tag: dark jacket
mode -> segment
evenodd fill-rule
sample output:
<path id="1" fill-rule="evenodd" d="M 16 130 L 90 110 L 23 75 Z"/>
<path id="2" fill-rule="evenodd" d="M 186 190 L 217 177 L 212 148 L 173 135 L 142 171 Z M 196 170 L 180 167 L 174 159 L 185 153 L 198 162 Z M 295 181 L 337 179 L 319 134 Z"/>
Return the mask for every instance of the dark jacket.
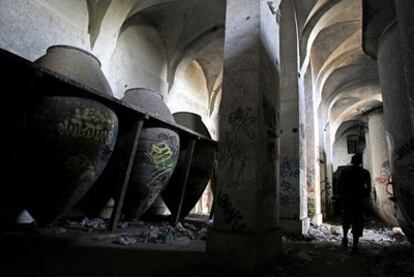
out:
<path id="1" fill-rule="evenodd" d="M 343 170 L 341 173 L 339 183 L 340 191 L 343 198 L 344 204 L 344 208 L 351 207 L 359 208 L 363 203 L 363 199 L 369 198 L 371 190 L 371 180 L 370 173 L 362 167 L 355 165 L 351 165 Z"/>

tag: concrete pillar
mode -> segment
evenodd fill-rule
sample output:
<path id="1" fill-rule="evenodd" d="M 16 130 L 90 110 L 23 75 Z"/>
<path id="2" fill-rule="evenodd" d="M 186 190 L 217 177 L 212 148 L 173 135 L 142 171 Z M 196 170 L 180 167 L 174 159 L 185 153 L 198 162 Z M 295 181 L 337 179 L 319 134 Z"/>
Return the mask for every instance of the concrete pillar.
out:
<path id="1" fill-rule="evenodd" d="M 400 36 L 405 43 L 409 41 L 414 43 L 413 33 L 408 32 L 409 26 L 404 26 L 412 19 L 408 19 L 404 14 L 404 9 L 397 5 L 398 16 L 399 24 L 393 23 L 386 28 L 379 42 L 378 55 L 378 65 L 380 81 L 383 93 L 384 109 L 384 113 L 386 117 L 387 129 L 390 135 L 390 142 L 393 150 L 392 154 L 391 165 L 393 177 L 393 187 L 396 203 L 396 213 L 398 221 L 409 239 L 414 243 L 414 169 L 414 150 L 413 123 L 411 115 L 414 109 L 411 99 L 414 98 L 414 89 L 412 86 L 414 79 L 410 77 L 413 73 L 408 71 L 413 70 L 411 62 L 414 58 L 412 55 L 412 50 L 407 50 L 406 45 L 400 42 Z M 414 3 L 407 1 L 396 1 L 397 4 L 400 3 L 407 5 L 407 12 L 410 11 Z M 397 27 L 404 25 L 401 31 Z"/>
<path id="2" fill-rule="evenodd" d="M 325 152 L 325 158 L 326 156 L 325 162 L 326 166 L 325 167 L 326 180 L 331 184 L 333 184 L 333 162 L 332 155 L 333 147 L 333 143 L 331 143 L 331 135 L 330 124 L 328 121 L 324 127 L 324 135 L 323 139 Z"/>
<path id="3" fill-rule="evenodd" d="M 324 137 L 325 135 L 322 112 L 320 107 L 314 106 L 315 112 L 315 117 L 318 117 L 315 120 L 317 128 L 314 130 L 318 133 L 315 141 L 317 149 L 319 153 L 318 158 L 318 164 L 317 168 L 320 182 L 321 186 L 321 212 L 327 217 L 334 213 L 332 197 L 333 195 L 333 185 L 329 179 L 328 181 L 327 170 L 327 159 L 325 150 Z M 314 97 L 314 103 L 318 103 L 316 98 L 316 94 Z"/>
<path id="4" fill-rule="evenodd" d="M 305 95 L 304 107 L 303 111 L 304 115 L 303 121 L 305 133 L 305 172 L 305 183 L 307 191 L 308 203 L 307 211 L 309 218 L 313 225 L 318 225 L 322 224 L 321 201 L 321 193 L 319 173 L 319 164 L 317 164 L 319 153 L 316 148 L 316 135 L 319 130 L 315 129 L 316 123 L 315 117 L 316 111 L 314 108 L 315 99 L 311 89 L 309 89 Z M 310 74 L 305 74 L 305 86 L 311 87 L 311 82 L 312 82 Z"/>
<path id="5" fill-rule="evenodd" d="M 319 175 L 321 194 L 321 212 L 323 216 L 323 218 L 326 218 L 330 216 L 334 212 L 333 209 L 331 197 L 332 197 L 332 186 L 328 181 L 326 175 L 326 156 L 324 151 L 321 151 L 318 147 L 319 154 L 318 158 L 319 156 L 318 162 L 319 160 L 319 166 L 318 164 L 317 168 Z"/>
<path id="6" fill-rule="evenodd" d="M 278 151 L 279 77 L 278 63 L 279 59 L 279 29 L 276 23 L 275 9 L 277 9 L 276 1 L 227 0 L 223 87 L 220 120 L 220 134 L 217 179 L 217 187 L 215 198 L 215 211 L 214 226 L 208 232 L 207 251 L 211 261 L 216 265 L 239 271 L 252 272 L 257 268 L 274 260 L 276 255 L 281 251 L 281 233 L 278 224 L 278 197 L 277 185 Z"/>
<path id="7" fill-rule="evenodd" d="M 368 114 L 368 127 L 369 131 L 368 135 L 370 150 L 371 148 L 370 154 L 371 158 L 370 160 L 371 170 L 370 170 L 373 188 L 375 192 L 375 200 L 374 207 L 381 219 L 390 226 L 398 226 L 398 223 L 395 217 L 395 211 L 394 204 L 390 199 L 393 195 L 390 164 L 384 124 L 383 112 L 382 109 L 376 109 Z"/>
<path id="8" fill-rule="evenodd" d="M 366 127 L 363 131 L 364 133 L 365 147 L 363 153 L 363 160 L 362 167 L 370 172 L 371 176 L 371 189 L 370 196 L 369 209 L 372 214 L 376 214 L 379 216 L 378 212 L 378 208 L 376 208 L 377 199 L 377 195 L 375 189 L 375 179 L 373 176 L 373 172 L 372 159 L 373 159 L 372 155 L 372 151 L 376 151 L 378 150 L 372 148 L 370 138 L 370 131 L 368 127 L 367 117 L 363 117 L 364 123 L 366 123 Z"/>
<path id="9" fill-rule="evenodd" d="M 399 33 L 399 38 L 401 50 L 401 56 L 403 77 L 405 81 L 410 110 L 411 121 L 412 130 L 414 130 L 414 34 L 413 30 L 414 22 L 414 1 L 410 0 L 395 0 L 396 13 L 397 17 L 397 22 Z"/>
<path id="10" fill-rule="evenodd" d="M 299 234 L 304 233 L 303 218 L 307 218 L 307 214 L 303 212 L 306 201 L 300 186 L 300 137 L 299 114 L 299 98 L 298 75 L 298 53 L 297 49 L 298 37 L 295 14 L 294 5 L 293 1 L 288 1 L 284 0 L 281 4 L 280 34 L 281 40 L 280 48 L 281 54 L 281 130 L 280 153 L 281 157 L 280 168 L 280 219 L 283 232 L 294 234 Z"/>

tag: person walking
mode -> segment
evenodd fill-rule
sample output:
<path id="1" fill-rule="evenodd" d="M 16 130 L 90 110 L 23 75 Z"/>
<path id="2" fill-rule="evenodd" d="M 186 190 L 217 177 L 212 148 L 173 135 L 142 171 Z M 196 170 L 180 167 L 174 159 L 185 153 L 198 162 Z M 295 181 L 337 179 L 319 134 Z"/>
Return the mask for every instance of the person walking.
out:
<path id="1" fill-rule="evenodd" d="M 370 173 L 366 169 L 362 168 L 362 154 L 354 154 L 351 160 L 351 165 L 343 170 L 340 177 L 339 184 L 341 193 L 343 198 L 342 221 L 343 232 L 342 247 L 348 247 L 348 232 L 352 225 L 353 244 L 351 252 L 354 254 L 358 253 L 358 247 L 359 239 L 362 235 L 365 222 L 364 218 L 365 208 L 365 204 L 370 197 L 371 187 L 371 180 Z"/>

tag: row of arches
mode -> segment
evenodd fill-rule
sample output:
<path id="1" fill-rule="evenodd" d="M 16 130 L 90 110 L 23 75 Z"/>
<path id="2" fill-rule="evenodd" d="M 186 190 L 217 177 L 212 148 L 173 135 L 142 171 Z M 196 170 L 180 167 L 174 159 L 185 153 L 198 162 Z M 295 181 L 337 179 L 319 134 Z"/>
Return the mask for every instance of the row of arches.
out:
<path id="1" fill-rule="evenodd" d="M 325 219 L 333 209 L 332 199 L 335 195 L 335 172 L 343 166 L 349 164 L 352 155 L 355 151 L 364 153 L 364 166 L 372 173 L 372 205 L 375 212 L 381 219 L 392 226 L 397 226 L 395 208 L 390 199 L 392 192 L 391 186 L 383 185 L 381 173 L 389 162 L 391 146 L 387 141 L 387 136 L 382 109 L 382 93 L 378 73 L 377 61 L 366 54 L 363 48 L 363 9 L 361 1 L 313 1 L 312 5 L 305 5 L 305 1 L 297 0 L 294 5 L 298 29 L 300 86 L 301 86 L 305 105 L 301 108 L 302 118 L 313 119 L 304 133 L 306 144 L 304 148 L 306 164 L 303 174 L 313 190 L 319 187 L 321 195 L 313 197 L 308 188 L 308 206 L 301 208 L 308 209 L 322 204 L 315 214 L 321 213 Z M 350 137 L 356 138 L 357 149 L 350 149 Z M 319 224 L 322 219 L 314 216 L 313 222 Z"/>

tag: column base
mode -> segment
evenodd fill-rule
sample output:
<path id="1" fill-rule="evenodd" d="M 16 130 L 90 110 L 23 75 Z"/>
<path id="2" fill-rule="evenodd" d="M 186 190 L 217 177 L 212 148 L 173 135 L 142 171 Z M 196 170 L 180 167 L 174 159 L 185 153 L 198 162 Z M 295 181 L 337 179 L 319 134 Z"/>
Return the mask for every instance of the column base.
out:
<path id="1" fill-rule="evenodd" d="M 318 226 L 322 224 L 323 222 L 323 217 L 322 213 L 318 213 L 318 214 L 313 215 L 311 219 L 311 223 L 316 226 Z"/>
<path id="2" fill-rule="evenodd" d="M 281 253 L 282 249 L 281 231 L 279 227 L 260 234 L 242 233 L 235 233 L 227 232 L 210 228 L 208 232 L 207 247 L 207 253 L 209 262 L 214 266 L 224 270 L 225 271 L 229 271 L 249 273 L 253 273 L 270 263 L 276 261 L 277 255 Z"/>
<path id="3" fill-rule="evenodd" d="M 310 220 L 309 218 L 305 218 L 303 219 L 280 219 L 280 224 L 282 231 L 283 235 L 284 233 L 294 235 L 306 234 L 310 226 Z"/>

